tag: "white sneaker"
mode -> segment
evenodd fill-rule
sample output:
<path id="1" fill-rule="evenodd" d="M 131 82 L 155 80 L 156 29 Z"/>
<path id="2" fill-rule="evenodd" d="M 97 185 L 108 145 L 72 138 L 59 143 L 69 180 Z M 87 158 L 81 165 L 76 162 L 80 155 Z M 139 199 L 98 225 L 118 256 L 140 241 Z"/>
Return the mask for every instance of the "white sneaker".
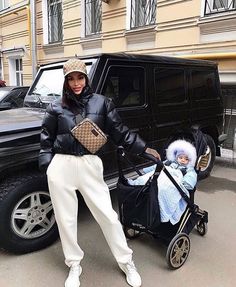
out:
<path id="1" fill-rule="evenodd" d="M 71 266 L 70 269 L 69 274 L 65 282 L 65 287 L 78 287 L 80 286 L 80 282 L 79 277 L 82 271 L 82 269 L 80 265 L 73 265 L 75 266 Z"/>
<path id="2" fill-rule="evenodd" d="M 118 263 L 118 264 L 120 268 L 126 275 L 126 279 L 129 285 L 133 287 L 140 287 L 142 283 L 141 281 L 141 277 L 140 277 L 139 273 L 138 273 L 133 261 L 129 261 L 128 263 L 124 264 Z"/>

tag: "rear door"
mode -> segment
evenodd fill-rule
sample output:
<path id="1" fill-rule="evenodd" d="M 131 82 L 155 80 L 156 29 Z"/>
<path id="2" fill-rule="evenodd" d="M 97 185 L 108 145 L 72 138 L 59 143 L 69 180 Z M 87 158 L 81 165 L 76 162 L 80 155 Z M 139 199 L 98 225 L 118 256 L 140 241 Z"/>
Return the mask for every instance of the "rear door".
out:
<path id="1" fill-rule="evenodd" d="M 155 146 L 162 147 L 166 141 L 169 136 L 173 134 L 179 129 L 190 125 L 190 119 L 189 110 L 190 106 L 188 98 L 188 73 L 186 67 L 180 65 L 162 64 L 157 64 L 152 67 L 154 76 L 153 81 L 153 93 L 151 97 L 151 101 L 152 111 L 154 116 L 155 128 L 155 137 L 156 139 Z"/>
<path id="2" fill-rule="evenodd" d="M 222 123 L 223 111 L 223 103 L 220 91 L 218 75 L 217 70 L 211 68 L 203 67 L 197 67 L 191 69 L 190 87 L 192 103 L 191 108 L 191 119 L 193 124 L 198 124 L 203 127 L 206 126 L 220 126 L 220 123 Z"/>

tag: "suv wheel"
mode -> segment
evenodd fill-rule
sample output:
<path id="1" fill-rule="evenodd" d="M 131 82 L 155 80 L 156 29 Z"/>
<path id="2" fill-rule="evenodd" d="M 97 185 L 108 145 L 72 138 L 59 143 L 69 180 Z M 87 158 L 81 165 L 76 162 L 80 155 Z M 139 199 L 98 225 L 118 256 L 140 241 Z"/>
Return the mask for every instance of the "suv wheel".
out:
<path id="1" fill-rule="evenodd" d="M 201 169 L 198 175 L 199 180 L 200 179 L 203 179 L 209 176 L 214 165 L 216 154 L 216 148 L 215 143 L 212 137 L 206 134 L 204 134 L 205 137 L 207 142 L 208 160 L 208 161 L 205 167 Z"/>
<path id="2" fill-rule="evenodd" d="M 9 178 L 0 185 L 0 247 L 1 247 L 10 252 L 22 254 L 38 250 L 46 247 L 52 244 L 58 237 L 58 230 L 56 224 L 53 210 L 47 184 L 46 176 L 38 173 L 22 175 Z"/>

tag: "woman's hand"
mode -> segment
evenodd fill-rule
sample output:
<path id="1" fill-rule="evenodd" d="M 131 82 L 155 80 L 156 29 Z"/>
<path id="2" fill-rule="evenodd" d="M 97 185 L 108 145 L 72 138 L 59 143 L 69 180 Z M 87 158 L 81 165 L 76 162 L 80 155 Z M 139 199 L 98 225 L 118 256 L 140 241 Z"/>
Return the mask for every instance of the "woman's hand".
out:
<path id="1" fill-rule="evenodd" d="M 158 152 L 154 149 L 150 148 L 146 148 L 145 152 L 152 155 L 153 156 L 158 159 L 161 160 L 161 158 Z"/>

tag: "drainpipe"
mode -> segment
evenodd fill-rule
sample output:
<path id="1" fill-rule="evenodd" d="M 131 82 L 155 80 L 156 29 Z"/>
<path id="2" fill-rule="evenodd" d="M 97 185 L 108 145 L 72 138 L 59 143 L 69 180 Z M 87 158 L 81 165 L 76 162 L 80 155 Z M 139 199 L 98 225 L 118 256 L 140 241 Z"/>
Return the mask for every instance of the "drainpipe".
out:
<path id="1" fill-rule="evenodd" d="M 31 37 L 30 46 L 31 52 L 32 76 L 33 81 L 35 77 L 37 72 L 37 50 L 36 31 L 36 5 L 34 0 L 30 0 L 30 30 L 29 30 Z"/>

